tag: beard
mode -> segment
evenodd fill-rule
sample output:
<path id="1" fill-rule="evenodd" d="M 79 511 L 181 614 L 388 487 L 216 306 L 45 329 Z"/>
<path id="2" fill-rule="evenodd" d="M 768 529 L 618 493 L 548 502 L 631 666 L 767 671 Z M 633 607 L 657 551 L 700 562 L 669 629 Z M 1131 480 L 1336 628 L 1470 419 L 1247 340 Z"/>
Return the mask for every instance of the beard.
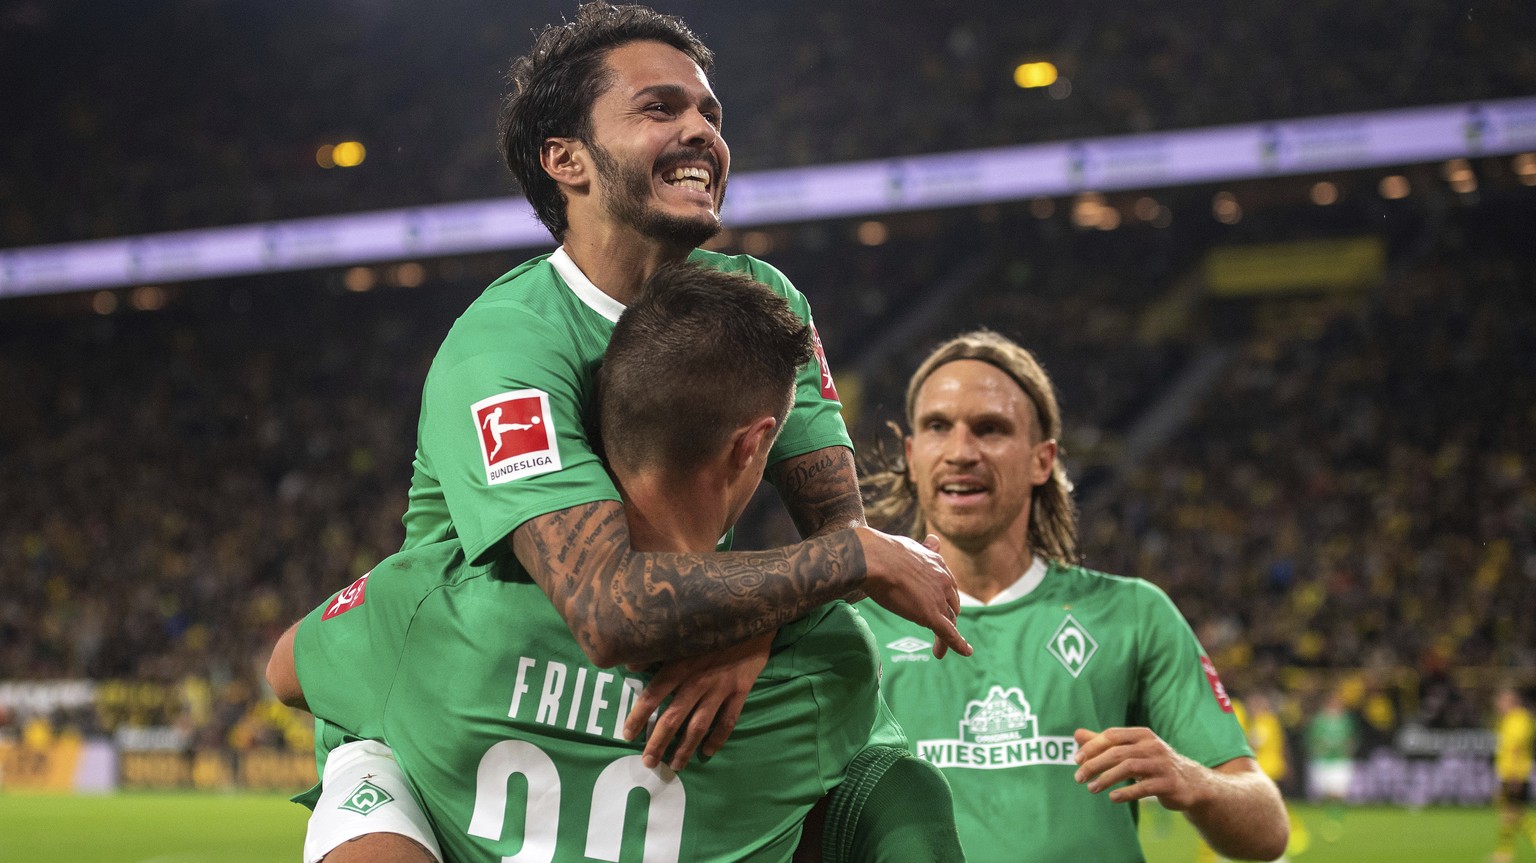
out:
<path id="1" fill-rule="evenodd" d="M 592 142 L 588 144 L 598 175 L 604 183 L 603 200 L 618 221 L 635 229 L 644 235 L 695 248 L 717 235 L 723 228 L 717 212 L 691 217 L 679 216 L 662 211 L 651 203 L 652 187 L 652 171 L 636 164 L 622 162 L 599 144 Z M 723 204 L 725 181 L 715 163 L 711 172 L 718 186 L 717 209 Z M 661 160 L 682 162 L 697 158 L 692 154 Z"/>

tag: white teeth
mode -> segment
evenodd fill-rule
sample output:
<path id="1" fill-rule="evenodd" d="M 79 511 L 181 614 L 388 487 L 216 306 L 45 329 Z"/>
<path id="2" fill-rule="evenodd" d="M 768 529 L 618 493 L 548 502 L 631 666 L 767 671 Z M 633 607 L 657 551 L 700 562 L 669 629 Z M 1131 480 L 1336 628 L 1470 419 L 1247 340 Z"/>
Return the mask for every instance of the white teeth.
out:
<path id="1" fill-rule="evenodd" d="M 663 175 L 663 180 L 672 185 L 697 191 L 707 191 L 710 178 L 710 172 L 704 169 L 696 167 L 679 167 Z"/>
<path id="2" fill-rule="evenodd" d="M 982 486 L 963 484 L 944 484 L 940 486 L 940 490 L 946 493 L 953 493 L 960 494 L 980 492 L 984 490 Z"/>

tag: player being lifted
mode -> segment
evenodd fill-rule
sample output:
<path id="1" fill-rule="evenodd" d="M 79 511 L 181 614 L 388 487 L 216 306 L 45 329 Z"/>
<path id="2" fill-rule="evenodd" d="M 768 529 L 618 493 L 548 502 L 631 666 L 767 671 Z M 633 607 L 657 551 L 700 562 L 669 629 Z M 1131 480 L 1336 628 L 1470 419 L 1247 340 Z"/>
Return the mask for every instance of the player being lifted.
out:
<path id="1" fill-rule="evenodd" d="M 660 677 L 682 682 L 674 701 L 701 706 L 691 714 L 669 709 L 662 722 L 686 718 L 681 752 L 690 751 L 713 726 L 705 751 L 714 750 L 729 729 L 745 678 L 750 681 L 778 627 L 857 590 L 937 633 L 936 647 L 970 651 L 953 627 L 959 597 L 943 561 L 917 543 L 865 529 L 850 446 L 833 389 L 823 386 L 824 360 L 801 370 L 795 403 L 768 458 L 767 477 L 776 485 L 807 542 L 754 554 L 641 552 L 634 547 L 615 487 L 583 431 L 595 372 L 617 316 L 659 266 L 686 258 L 719 270 L 745 273 L 784 297 L 798 316 L 810 324 L 809 306 L 777 270 L 755 259 L 702 252 L 695 246 L 717 232 L 731 155 L 721 135 L 723 112 L 706 76 L 713 56 L 680 20 L 639 6 L 583 5 L 571 23 L 544 28 L 529 53 L 515 62 L 499 126 L 504 157 L 539 217 L 561 247 L 525 263 L 494 283 L 457 321 L 438 352 L 425 384 L 404 550 L 456 539 L 469 563 L 480 567 L 514 555 L 552 603 L 590 661 L 603 668 L 675 657 Z M 517 440 L 498 449 L 481 424 L 497 408 L 543 419 L 536 431 L 508 431 Z M 344 738 L 342 729 L 320 727 L 320 751 Z M 726 650 L 747 643 L 747 657 Z"/>
<path id="2" fill-rule="evenodd" d="M 873 644 L 859 617 L 842 601 L 826 605 L 781 628 L 728 746 L 683 774 L 643 763 L 640 744 L 625 741 L 624 719 L 639 699 L 644 675 L 594 666 L 516 559 L 504 557 L 482 567 L 469 564 L 458 542 L 450 540 L 397 554 L 302 621 L 293 642 L 298 678 L 282 653 L 273 662 L 273 687 L 290 702 L 304 697 L 317 715 L 392 746 L 409 785 L 371 739 L 348 743 L 332 752 L 305 856 L 310 861 L 359 833 L 395 833 L 421 844 L 415 854 L 462 861 L 618 859 L 619 847 L 645 848 L 645 860 L 789 860 L 808 811 L 836 785 L 822 842 L 828 860 L 956 860 L 961 856 L 952 822 L 943 775 L 903 751 L 903 738 L 880 713 Z M 707 550 L 734 523 L 756 486 L 793 397 L 795 371 L 811 357 L 809 329 L 779 296 L 747 278 L 688 264 L 660 269 L 642 299 L 622 315 L 609 344 L 598 387 L 600 435 L 636 546 L 659 553 Z M 627 803 L 638 788 L 648 801 L 637 811 Z M 430 826 L 413 810 L 413 791 L 430 817 Z M 332 859 L 358 853 L 357 847 L 341 846 Z"/>

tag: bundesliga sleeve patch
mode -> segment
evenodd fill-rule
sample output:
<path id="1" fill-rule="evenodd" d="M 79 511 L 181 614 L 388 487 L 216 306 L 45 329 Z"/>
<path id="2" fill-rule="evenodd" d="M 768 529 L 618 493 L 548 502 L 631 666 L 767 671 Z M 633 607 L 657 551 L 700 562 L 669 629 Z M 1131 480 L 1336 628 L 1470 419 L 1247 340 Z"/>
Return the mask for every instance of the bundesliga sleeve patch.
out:
<path id="1" fill-rule="evenodd" d="M 322 615 L 322 621 L 335 617 L 364 603 L 367 578 L 371 575 L 370 571 L 342 590 L 333 598 Z"/>
<path id="2" fill-rule="evenodd" d="M 1212 661 L 1206 656 L 1201 656 L 1201 666 L 1207 680 L 1218 703 L 1224 712 L 1233 714 L 1233 706 L 1230 698 L 1218 676 L 1217 670 Z"/>
<path id="3" fill-rule="evenodd" d="M 814 325 L 812 325 L 813 348 L 820 372 L 821 390 L 821 395 L 826 399 L 834 401 L 840 401 L 833 379 L 821 339 Z"/>
<path id="4" fill-rule="evenodd" d="M 487 483 L 493 485 L 561 470 L 561 465 L 547 393 L 534 389 L 525 389 L 494 396 L 475 403 L 471 408 L 486 471 Z"/>

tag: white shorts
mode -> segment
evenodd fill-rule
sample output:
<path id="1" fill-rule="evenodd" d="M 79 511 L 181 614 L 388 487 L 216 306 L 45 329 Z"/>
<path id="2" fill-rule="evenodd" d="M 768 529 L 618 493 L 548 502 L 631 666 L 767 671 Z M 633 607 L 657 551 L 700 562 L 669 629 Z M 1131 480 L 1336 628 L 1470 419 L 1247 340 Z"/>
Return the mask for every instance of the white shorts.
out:
<path id="1" fill-rule="evenodd" d="M 423 846 L 441 863 L 442 854 L 424 813 L 411 793 L 403 773 L 387 745 L 371 740 L 348 743 L 334 749 L 328 757 L 322 779 L 322 792 L 308 823 L 303 852 L 304 863 L 316 863 L 344 842 L 372 833 L 395 833 L 410 838 Z"/>
<path id="2" fill-rule="evenodd" d="M 1354 765 L 1351 760 L 1326 760 L 1314 762 L 1310 765 L 1310 781 L 1313 797 L 1348 799 L 1352 780 Z"/>

